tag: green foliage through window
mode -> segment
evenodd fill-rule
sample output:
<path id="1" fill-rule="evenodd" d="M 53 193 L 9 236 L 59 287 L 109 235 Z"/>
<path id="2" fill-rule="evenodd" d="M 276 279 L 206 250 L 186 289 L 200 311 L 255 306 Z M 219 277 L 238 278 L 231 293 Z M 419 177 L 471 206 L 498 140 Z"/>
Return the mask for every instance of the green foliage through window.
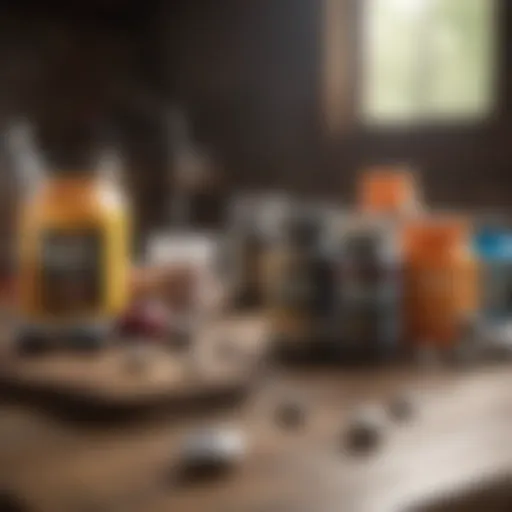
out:
<path id="1" fill-rule="evenodd" d="M 468 121 L 480 119 L 490 114 L 494 106 L 495 95 L 494 84 L 496 57 L 496 0 L 365 0 L 362 63 L 362 114 L 366 122 L 383 124 L 436 122 L 445 120 Z"/>

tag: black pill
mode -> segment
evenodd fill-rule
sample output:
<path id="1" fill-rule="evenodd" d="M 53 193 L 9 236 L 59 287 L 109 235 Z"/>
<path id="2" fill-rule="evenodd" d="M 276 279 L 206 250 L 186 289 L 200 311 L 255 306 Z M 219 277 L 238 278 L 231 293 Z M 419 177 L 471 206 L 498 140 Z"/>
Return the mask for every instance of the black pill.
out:
<path id="1" fill-rule="evenodd" d="M 391 417 L 396 420 L 401 421 L 406 421 L 412 418 L 415 412 L 415 401 L 413 397 L 409 395 L 405 394 L 401 394 L 396 396 L 391 399 L 388 405 L 388 411 Z"/>
<path id="2" fill-rule="evenodd" d="M 371 452 L 378 448 L 382 442 L 383 438 L 384 425 L 381 416 L 375 411 L 372 410 L 368 411 L 364 411 L 355 415 L 349 422 L 348 426 L 343 430 L 343 445 L 350 454 L 366 454 Z"/>
<path id="3" fill-rule="evenodd" d="M 281 427 L 289 429 L 290 428 L 297 428 L 304 425 L 306 420 L 307 414 L 306 408 L 304 404 L 298 401 L 288 400 L 290 401 L 285 401 L 279 404 L 276 410 L 276 421 Z"/>

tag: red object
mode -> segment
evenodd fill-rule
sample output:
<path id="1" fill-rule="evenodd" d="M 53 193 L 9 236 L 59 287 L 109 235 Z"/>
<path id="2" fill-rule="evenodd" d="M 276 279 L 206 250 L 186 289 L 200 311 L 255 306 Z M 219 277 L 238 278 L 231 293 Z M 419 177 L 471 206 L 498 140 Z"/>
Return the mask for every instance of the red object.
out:
<path id="1" fill-rule="evenodd" d="M 168 335 L 169 314 L 168 309 L 160 302 L 153 299 L 134 303 L 120 320 L 118 327 L 119 331 L 122 336 L 145 336 L 149 338 L 162 338 Z"/>

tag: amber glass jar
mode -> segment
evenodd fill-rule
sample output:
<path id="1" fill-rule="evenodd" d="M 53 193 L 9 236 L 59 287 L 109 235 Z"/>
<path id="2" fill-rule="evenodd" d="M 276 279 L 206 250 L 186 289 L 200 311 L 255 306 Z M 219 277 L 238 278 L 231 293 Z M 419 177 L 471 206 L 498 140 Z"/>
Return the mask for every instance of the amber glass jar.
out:
<path id="1" fill-rule="evenodd" d="M 471 250 L 470 233 L 470 225 L 463 219 L 452 217 L 431 217 L 410 221 L 404 230 L 405 270 L 405 313 L 407 338 L 414 343 L 427 343 L 442 347 L 449 347 L 460 340 L 467 321 L 477 310 L 479 301 L 478 264 Z"/>
<path id="2" fill-rule="evenodd" d="M 18 274 L 20 289 L 20 310 L 24 324 L 32 329 L 51 332 L 63 328 L 87 328 L 100 325 L 108 325 L 126 306 L 129 290 L 129 239 L 128 214 L 124 196 L 114 181 L 92 173 L 73 173 L 58 173 L 45 181 L 40 188 L 27 199 L 22 207 L 19 232 L 19 263 Z"/>

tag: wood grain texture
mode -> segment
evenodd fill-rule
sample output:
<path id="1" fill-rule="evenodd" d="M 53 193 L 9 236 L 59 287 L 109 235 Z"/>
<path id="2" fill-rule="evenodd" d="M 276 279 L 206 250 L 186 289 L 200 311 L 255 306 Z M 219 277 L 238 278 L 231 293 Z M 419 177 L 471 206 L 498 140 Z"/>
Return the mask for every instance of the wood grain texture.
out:
<path id="1" fill-rule="evenodd" d="M 445 493 L 472 487 L 475 482 L 500 482 L 512 469 L 511 437 L 512 401 L 508 390 L 512 381 L 509 367 L 461 372 L 446 369 L 426 372 L 408 369 L 362 370 L 358 372 L 322 371 L 280 371 L 261 385 L 259 391 L 238 409 L 205 414 L 202 418 L 176 418 L 107 429 L 60 423 L 29 410 L 4 407 L 0 427 L 0 438 L 4 442 L 0 451 L 0 484 L 17 491 L 40 512 L 80 511 L 94 504 L 97 510 L 122 511 L 193 511 L 197 510 L 232 511 L 338 511 L 357 512 L 423 510 Z M 249 441 L 249 456 L 237 470 L 218 480 L 180 486 L 167 477 L 176 467 L 181 439 L 189 429 L 207 423 L 236 424 L 246 431 Z M 342 448 L 341 435 L 353 408 L 363 403 L 383 403 L 403 388 L 416 392 L 418 410 L 415 418 L 406 425 L 387 424 L 382 448 L 364 458 L 349 456 Z M 273 419 L 273 410 L 281 399 L 291 393 L 298 394 L 309 404 L 305 428 L 292 432 L 282 431 Z M 507 484 L 501 484 L 506 496 Z M 18 441 L 5 442 L 17 436 Z M 439 507 L 431 510 L 453 510 Z"/>

